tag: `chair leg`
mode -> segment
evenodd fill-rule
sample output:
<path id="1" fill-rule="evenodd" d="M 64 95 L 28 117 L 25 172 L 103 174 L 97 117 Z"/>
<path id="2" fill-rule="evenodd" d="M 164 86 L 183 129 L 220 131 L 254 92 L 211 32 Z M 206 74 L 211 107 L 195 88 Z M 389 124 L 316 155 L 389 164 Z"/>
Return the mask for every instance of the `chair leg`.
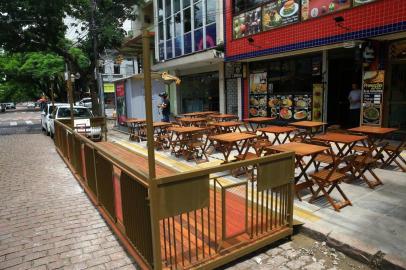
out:
<path id="1" fill-rule="evenodd" d="M 406 168 L 399 163 L 395 158 L 394 161 L 403 172 L 406 172 Z M 399 157 L 406 165 L 406 162 L 404 160 L 400 155 Z"/>
<path id="2" fill-rule="evenodd" d="M 336 204 L 327 191 L 323 188 L 322 187 L 322 191 L 324 195 L 329 202 L 333 207 L 335 211 L 340 212 L 340 207 L 336 205 Z"/>
<path id="3" fill-rule="evenodd" d="M 373 184 L 374 186 L 381 185 L 383 184 L 379 177 L 374 173 L 376 172 L 373 172 L 372 168 L 368 168 L 368 170 L 375 179 L 377 181 Z"/>
<path id="4" fill-rule="evenodd" d="M 337 185 L 335 185 L 337 189 L 341 195 L 344 199 L 344 203 L 341 207 L 341 208 L 347 205 L 353 206 L 352 205 L 352 203 L 351 202 L 345 194 L 340 187 L 338 183 L 335 184 Z"/>

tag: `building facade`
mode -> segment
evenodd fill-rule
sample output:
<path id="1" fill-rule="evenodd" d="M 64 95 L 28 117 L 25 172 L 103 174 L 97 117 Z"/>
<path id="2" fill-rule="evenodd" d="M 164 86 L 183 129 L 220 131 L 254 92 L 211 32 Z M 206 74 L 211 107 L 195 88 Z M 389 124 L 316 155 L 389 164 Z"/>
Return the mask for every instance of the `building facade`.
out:
<path id="1" fill-rule="evenodd" d="M 187 112 L 207 110 L 224 111 L 223 55 L 221 47 L 223 43 L 223 8 L 222 1 L 214 0 L 154 0 L 155 48 L 155 59 L 157 63 L 151 68 L 155 71 L 166 71 L 181 78 L 182 82 L 180 86 L 169 86 L 169 92 L 172 113 L 176 115 Z"/>
<path id="2" fill-rule="evenodd" d="M 231 93 L 225 101 L 225 107 L 241 107 L 243 117 L 264 116 L 275 116 L 282 123 L 299 120 L 318 120 L 347 127 L 351 126 L 348 95 L 354 85 L 362 90 L 362 104 L 358 119 L 364 124 L 398 127 L 406 133 L 406 1 L 400 0 L 280 0 L 276 1 L 262 0 L 224 0 L 225 32 L 225 92 Z"/>

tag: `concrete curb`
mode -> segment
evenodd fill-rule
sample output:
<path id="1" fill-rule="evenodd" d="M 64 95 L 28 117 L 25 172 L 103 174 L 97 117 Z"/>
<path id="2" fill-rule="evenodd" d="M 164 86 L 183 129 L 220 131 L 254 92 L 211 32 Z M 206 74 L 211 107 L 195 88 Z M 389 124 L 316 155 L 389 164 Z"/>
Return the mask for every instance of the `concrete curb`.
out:
<path id="1" fill-rule="evenodd" d="M 373 246 L 368 245 L 360 241 L 335 232 L 330 231 L 325 228 L 310 223 L 306 223 L 299 228 L 299 232 L 300 232 L 318 241 L 325 241 L 327 245 L 361 262 L 371 266 L 375 269 L 405 270 L 406 270 L 406 261 L 403 259 L 389 254 L 385 254 Z"/>

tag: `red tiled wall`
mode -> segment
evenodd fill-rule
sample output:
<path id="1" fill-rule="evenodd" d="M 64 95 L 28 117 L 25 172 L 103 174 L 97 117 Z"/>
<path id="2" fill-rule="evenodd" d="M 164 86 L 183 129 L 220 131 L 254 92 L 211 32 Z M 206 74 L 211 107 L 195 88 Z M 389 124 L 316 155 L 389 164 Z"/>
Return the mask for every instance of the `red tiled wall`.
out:
<path id="1" fill-rule="evenodd" d="M 246 38 L 233 40 L 232 35 L 232 0 L 225 0 L 226 26 L 226 57 L 230 57 L 251 52 L 254 52 L 297 43 L 344 34 L 348 31 L 336 26 L 333 18 L 337 16 L 343 16 L 345 20 L 343 26 L 350 28 L 349 32 L 353 32 L 406 21 L 406 0 L 381 0 L 340 12 L 335 13 L 318 18 L 298 23 L 272 30 L 252 35 L 255 46 L 249 44 Z"/>

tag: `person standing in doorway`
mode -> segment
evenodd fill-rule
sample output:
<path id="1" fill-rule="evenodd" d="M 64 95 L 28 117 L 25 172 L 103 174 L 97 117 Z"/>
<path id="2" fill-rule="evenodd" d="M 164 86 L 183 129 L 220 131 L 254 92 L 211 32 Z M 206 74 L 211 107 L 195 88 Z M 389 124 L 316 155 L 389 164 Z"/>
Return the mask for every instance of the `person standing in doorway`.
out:
<path id="1" fill-rule="evenodd" d="M 353 83 L 352 85 L 352 89 L 349 94 L 348 99 L 350 103 L 350 108 L 349 106 L 350 112 L 350 123 L 351 127 L 358 127 L 359 125 L 360 118 L 361 100 L 361 91 L 359 88 L 357 83 Z"/>
<path id="2" fill-rule="evenodd" d="M 162 116 L 162 121 L 165 122 L 170 122 L 169 118 L 170 114 L 170 102 L 168 98 L 168 96 L 166 92 L 163 92 L 158 95 L 162 98 L 162 102 L 159 106 L 160 110 L 161 108 Z"/>

